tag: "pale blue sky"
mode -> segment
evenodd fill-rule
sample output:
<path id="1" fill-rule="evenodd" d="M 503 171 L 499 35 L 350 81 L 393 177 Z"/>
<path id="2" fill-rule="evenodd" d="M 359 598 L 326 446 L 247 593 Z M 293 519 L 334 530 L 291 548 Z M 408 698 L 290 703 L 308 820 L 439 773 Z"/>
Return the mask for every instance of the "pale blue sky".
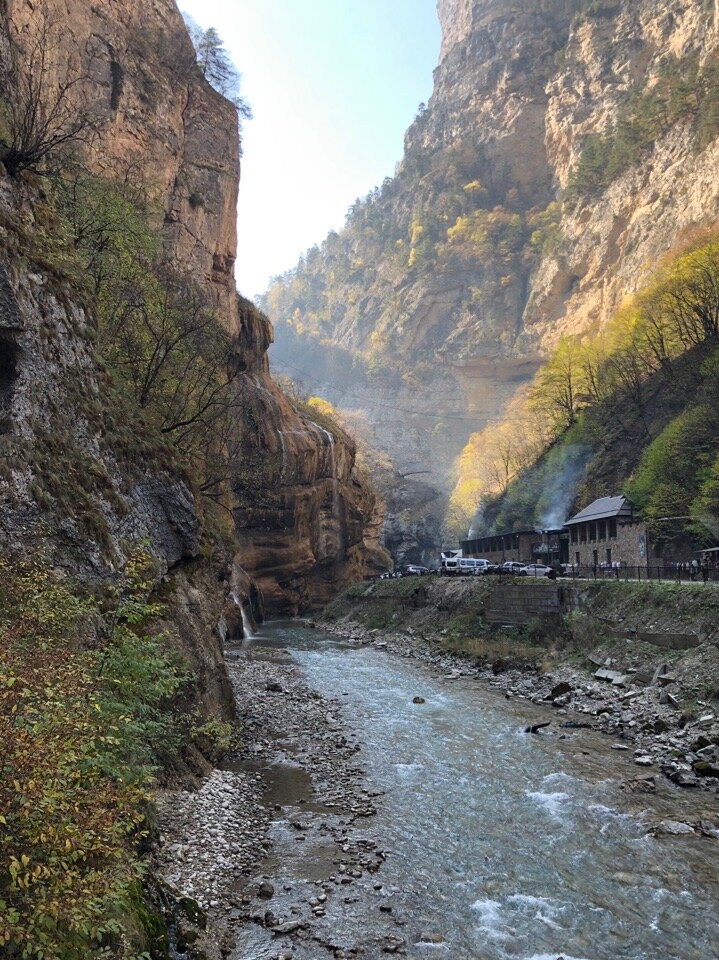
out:
<path id="1" fill-rule="evenodd" d="M 203 27 L 216 26 L 243 76 L 242 92 L 253 108 L 254 119 L 245 123 L 239 214 L 238 287 L 248 297 L 263 292 L 270 277 L 291 268 L 305 249 L 323 240 L 329 230 L 341 228 L 348 205 L 393 173 L 396 162 L 401 158 L 404 132 L 414 117 L 419 102 L 429 99 L 441 39 L 434 0 L 178 0 L 180 6 Z"/>

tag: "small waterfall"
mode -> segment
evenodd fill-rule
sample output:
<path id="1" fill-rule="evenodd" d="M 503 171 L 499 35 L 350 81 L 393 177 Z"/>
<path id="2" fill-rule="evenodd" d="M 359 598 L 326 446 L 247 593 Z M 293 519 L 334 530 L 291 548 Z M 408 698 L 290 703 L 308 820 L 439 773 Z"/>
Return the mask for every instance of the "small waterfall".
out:
<path id="1" fill-rule="evenodd" d="M 243 604 L 236 594 L 233 591 L 230 595 L 233 602 L 240 610 L 243 628 L 243 635 L 244 639 L 253 639 L 255 635 L 250 618 Z"/>
<path id="2" fill-rule="evenodd" d="M 187 960 L 187 952 L 181 949 L 178 943 L 178 906 L 177 899 L 168 892 L 161 880 L 153 885 L 161 910 L 161 914 L 165 924 L 167 936 L 167 955 L 170 960 Z"/>
<path id="3" fill-rule="evenodd" d="M 279 438 L 282 452 L 282 466 L 280 476 L 280 482 L 284 481 L 287 468 L 287 447 L 283 431 L 277 428 L 277 434 Z"/>
<path id="4" fill-rule="evenodd" d="M 329 446 L 330 460 L 330 477 L 332 488 L 332 519 L 337 525 L 339 531 L 339 521 L 340 517 L 339 504 L 339 485 L 337 471 L 335 445 L 335 439 L 332 433 L 315 422 L 311 421 L 316 428 L 326 439 Z"/>
<path id="5" fill-rule="evenodd" d="M 331 473 L 332 495 L 332 519 L 337 524 L 339 529 L 339 482 L 337 474 L 334 437 L 330 432 L 329 436 L 330 440 L 330 455 Z"/>
<path id="6" fill-rule="evenodd" d="M 251 623 L 244 606 L 240 603 L 240 608 L 245 639 L 252 639 L 254 636 L 254 632 Z"/>

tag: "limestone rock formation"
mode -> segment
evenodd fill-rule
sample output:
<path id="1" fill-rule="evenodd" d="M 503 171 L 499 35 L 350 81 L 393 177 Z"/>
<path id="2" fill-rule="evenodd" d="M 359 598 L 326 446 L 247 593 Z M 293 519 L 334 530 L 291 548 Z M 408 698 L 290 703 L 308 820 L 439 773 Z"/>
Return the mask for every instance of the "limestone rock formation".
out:
<path id="1" fill-rule="evenodd" d="M 112 178 L 134 177 L 142 181 L 156 201 L 157 216 L 163 220 L 163 232 L 168 258 L 207 287 L 229 325 L 234 324 L 235 306 L 236 211 L 239 181 L 239 135 L 235 108 L 197 73 L 193 46 L 174 0 L 123 0 L 122 4 L 104 0 L 89 4 L 83 0 L 52 0 L 46 3 L 7 0 L 7 22 L 26 49 L 31 49 L 47 24 L 51 46 L 48 61 L 52 70 L 63 71 L 72 63 L 76 73 L 87 78 L 79 88 L 90 107 L 100 135 L 88 144 L 86 159 L 96 171 Z"/>
<path id="2" fill-rule="evenodd" d="M 271 324 L 250 302 L 240 300 L 240 341 L 253 346 L 243 351 L 239 388 L 247 414 L 239 427 L 233 482 L 236 526 L 240 532 L 238 561 L 257 580 L 269 609 L 294 613 L 330 599 L 340 585 L 361 578 L 365 573 L 385 570 L 389 559 L 378 543 L 382 521 L 381 505 L 355 467 L 355 445 L 348 435 L 334 425 L 322 426 L 294 406 L 270 376 L 266 350 L 272 338 Z"/>

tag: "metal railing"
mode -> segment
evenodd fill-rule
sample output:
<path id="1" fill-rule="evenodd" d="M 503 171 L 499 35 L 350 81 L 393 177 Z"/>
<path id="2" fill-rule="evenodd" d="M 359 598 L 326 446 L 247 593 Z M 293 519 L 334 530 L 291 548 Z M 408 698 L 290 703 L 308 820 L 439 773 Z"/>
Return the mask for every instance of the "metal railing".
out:
<path id="1" fill-rule="evenodd" d="M 580 581 L 595 580 L 612 581 L 698 583 L 719 583 L 719 567 L 715 566 L 695 568 L 687 564 L 677 565 L 622 565 L 618 567 L 564 564 L 562 570 L 555 568 L 549 574 L 533 570 L 515 571 L 492 569 L 486 572 L 460 571 L 431 571 L 423 576 L 440 574 L 444 576 L 469 578 L 490 576 L 502 578 L 509 577 L 529 577 L 535 579 L 568 579 Z M 398 577 L 415 577 L 416 575 L 398 573 L 382 577 L 376 575 L 365 577 L 367 581 L 391 579 Z"/>
<path id="2" fill-rule="evenodd" d="M 557 575 L 565 578 L 578 579 L 631 581 L 644 582 L 650 581 L 684 583 L 719 583 L 719 567 L 693 567 L 690 562 L 679 564 L 653 564 L 633 566 L 623 564 L 619 566 L 566 565 L 563 573 Z"/>

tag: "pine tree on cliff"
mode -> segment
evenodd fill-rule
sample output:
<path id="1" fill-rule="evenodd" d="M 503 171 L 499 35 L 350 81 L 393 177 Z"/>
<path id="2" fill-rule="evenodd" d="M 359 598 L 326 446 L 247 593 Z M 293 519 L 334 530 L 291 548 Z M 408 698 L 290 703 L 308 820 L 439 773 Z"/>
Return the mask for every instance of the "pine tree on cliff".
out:
<path id="1" fill-rule="evenodd" d="M 240 94 L 241 75 L 232 61 L 222 39 L 215 28 L 211 27 L 204 31 L 192 18 L 185 14 L 185 21 L 195 48 L 197 63 L 203 75 L 214 89 L 233 102 L 241 119 L 252 119 L 251 107 Z"/>

